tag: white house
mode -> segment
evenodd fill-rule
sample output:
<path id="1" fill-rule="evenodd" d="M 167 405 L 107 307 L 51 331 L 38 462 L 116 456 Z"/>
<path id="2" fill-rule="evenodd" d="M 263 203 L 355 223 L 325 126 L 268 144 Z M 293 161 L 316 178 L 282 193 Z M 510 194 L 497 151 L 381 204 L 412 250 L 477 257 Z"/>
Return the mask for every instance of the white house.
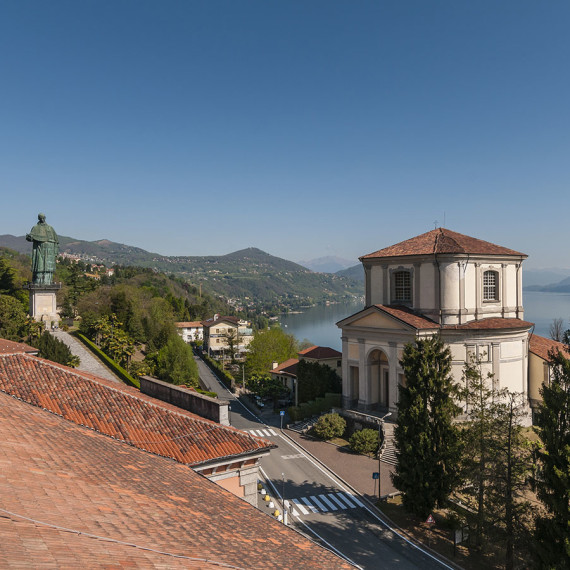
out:
<path id="1" fill-rule="evenodd" d="M 177 329 L 178 333 L 186 343 L 195 342 L 203 339 L 203 326 L 201 322 L 198 321 L 194 322 L 176 322 L 175 325 Z"/>
<path id="2" fill-rule="evenodd" d="M 483 362 L 483 373 L 491 372 L 496 386 L 529 395 L 529 335 L 534 324 L 524 321 L 522 294 L 522 263 L 527 256 L 519 252 L 442 228 L 438 228 L 421 235 L 361 257 L 365 272 L 365 309 L 336 323 L 342 332 L 343 407 L 365 411 L 391 411 L 395 416 L 399 384 L 406 382 L 399 362 L 405 345 L 417 338 L 439 334 L 450 348 L 453 360 L 452 371 L 454 378 L 460 382 L 467 355 L 476 354 Z"/>

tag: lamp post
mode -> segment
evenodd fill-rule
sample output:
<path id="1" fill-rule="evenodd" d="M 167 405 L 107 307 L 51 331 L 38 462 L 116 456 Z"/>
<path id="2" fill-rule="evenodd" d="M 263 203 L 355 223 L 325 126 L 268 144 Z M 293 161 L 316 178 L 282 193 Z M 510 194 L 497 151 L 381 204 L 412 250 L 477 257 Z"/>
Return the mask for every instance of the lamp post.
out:
<path id="1" fill-rule="evenodd" d="M 378 431 L 379 440 L 378 463 L 378 495 L 379 501 L 381 498 L 381 449 L 380 445 L 381 437 L 382 426 L 386 418 L 393 414 L 389 412 L 380 418 Z"/>

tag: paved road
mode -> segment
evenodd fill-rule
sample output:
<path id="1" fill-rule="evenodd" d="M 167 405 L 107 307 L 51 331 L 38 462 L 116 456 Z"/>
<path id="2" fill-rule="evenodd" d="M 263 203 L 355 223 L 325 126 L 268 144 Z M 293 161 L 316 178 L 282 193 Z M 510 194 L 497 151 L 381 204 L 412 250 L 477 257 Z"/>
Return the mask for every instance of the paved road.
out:
<path id="1" fill-rule="evenodd" d="M 63 341 L 70 349 L 72 353 L 80 358 L 80 364 L 76 369 L 84 371 L 115 382 L 122 383 L 120 379 L 116 376 L 78 340 L 68 333 L 61 330 L 50 332 L 57 338 Z"/>
<path id="2" fill-rule="evenodd" d="M 404 570 L 422 568 L 423 570 L 449 568 L 430 554 L 412 544 L 389 527 L 375 510 L 369 507 L 363 497 L 354 492 L 283 433 L 277 425 L 268 425 L 244 407 L 235 396 L 219 383 L 206 365 L 197 358 L 201 379 L 208 388 L 218 393 L 219 397 L 228 400 L 230 404 L 232 426 L 266 438 L 279 445 L 262 461 L 261 470 L 267 482 L 268 492 L 280 501 L 284 498 L 289 502 L 291 524 L 304 533 L 318 540 L 357 566 L 363 568 L 390 568 L 396 566 Z M 267 509 L 260 501 L 260 509 Z"/>

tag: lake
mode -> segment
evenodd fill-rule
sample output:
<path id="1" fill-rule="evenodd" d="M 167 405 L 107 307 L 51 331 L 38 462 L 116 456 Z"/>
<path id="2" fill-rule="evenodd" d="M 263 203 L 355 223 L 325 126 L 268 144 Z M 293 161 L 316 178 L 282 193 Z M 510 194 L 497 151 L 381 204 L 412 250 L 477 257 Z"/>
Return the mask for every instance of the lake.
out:
<path id="1" fill-rule="evenodd" d="M 363 303 L 351 302 L 324 306 L 319 306 L 308 308 L 303 313 L 281 315 L 279 320 L 285 331 L 293 335 L 300 341 L 307 339 L 314 345 L 327 346 L 341 351 L 341 330 L 336 327 L 335 323 L 357 312 L 363 308 Z M 570 312 L 570 294 L 537 292 L 525 291 L 523 297 L 525 311 L 524 320 L 535 323 L 535 334 L 549 338 L 549 326 L 556 317 L 564 320 L 564 329 L 569 328 Z"/>

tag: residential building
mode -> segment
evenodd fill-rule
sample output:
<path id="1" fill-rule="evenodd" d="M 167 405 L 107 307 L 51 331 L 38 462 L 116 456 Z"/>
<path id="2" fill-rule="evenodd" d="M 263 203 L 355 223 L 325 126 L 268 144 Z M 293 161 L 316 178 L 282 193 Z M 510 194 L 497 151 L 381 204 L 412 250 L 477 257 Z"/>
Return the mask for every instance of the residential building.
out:
<path id="1" fill-rule="evenodd" d="M 266 441 L 201 419 L 141 395 L 134 389 L 123 387 L 32 356 L 22 349 L 0 354 L 0 441 L 2 465 L 0 472 L 0 533 L 2 537 L 1 568 L 99 568 L 103 567 L 156 568 L 268 568 L 352 568 L 345 561 L 230 492 L 197 472 L 196 467 L 205 466 L 221 475 L 269 447 Z M 231 462 L 219 466 L 211 462 L 216 457 L 226 457 Z"/>
<path id="2" fill-rule="evenodd" d="M 242 357 L 247 350 L 249 344 L 253 338 L 253 331 L 249 322 L 232 316 L 222 316 L 215 314 L 212 318 L 202 321 L 204 344 L 204 350 L 213 356 L 218 357 L 229 356 L 231 351 L 230 343 L 234 341 L 234 346 L 235 356 Z"/>
<path id="3" fill-rule="evenodd" d="M 533 324 L 524 320 L 522 289 L 522 263 L 528 257 L 523 253 L 442 228 L 438 228 L 421 235 L 361 257 L 365 273 L 365 309 L 336 323 L 342 331 L 343 408 L 397 413 L 398 386 L 406 382 L 400 362 L 405 344 L 420 338 L 439 334 L 452 352 L 452 375 L 459 383 L 466 360 L 475 356 L 481 360 L 483 374 L 491 373 L 496 387 L 529 395 L 529 337 Z M 530 423 L 530 402 L 527 415 Z"/>
<path id="4" fill-rule="evenodd" d="M 175 324 L 178 333 L 186 343 L 190 343 L 203 340 L 203 331 L 204 329 L 202 323 L 199 321 L 195 321 L 193 322 L 176 322 Z"/>
<path id="5" fill-rule="evenodd" d="M 298 358 L 289 359 L 281 364 L 274 362 L 272 370 L 269 371 L 272 377 L 280 380 L 284 386 L 288 388 L 292 396 L 293 401 L 297 404 L 297 366 L 300 360 L 327 365 L 340 376 L 342 367 L 342 353 L 339 352 L 329 347 L 312 346 L 303 350 L 298 353 Z"/>

